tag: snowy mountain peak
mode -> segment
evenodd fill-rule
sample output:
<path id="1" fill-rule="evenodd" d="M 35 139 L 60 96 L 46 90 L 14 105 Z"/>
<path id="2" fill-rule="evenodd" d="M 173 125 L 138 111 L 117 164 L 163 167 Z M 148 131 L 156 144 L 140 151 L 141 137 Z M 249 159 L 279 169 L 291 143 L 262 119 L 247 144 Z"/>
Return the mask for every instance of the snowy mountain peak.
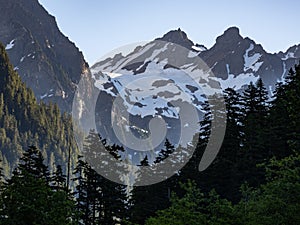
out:
<path id="1" fill-rule="evenodd" d="M 251 39 L 247 37 L 242 37 L 238 27 L 230 27 L 221 35 L 217 37 L 215 45 L 208 50 L 202 45 L 195 44 L 190 40 L 185 32 L 180 29 L 170 31 L 161 37 L 143 46 L 139 46 L 131 53 L 126 56 L 116 55 L 114 58 L 99 62 L 92 67 L 92 71 L 98 71 L 111 72 L 121 74 L 123 73 L 136 75 L 151 71 L 158 70 L 164 71 L 171 68 L 176 69 L 174 66 L 177 62 L 177 68 L 180 69 L 184 68 L 193 71 L 199 67 L 193 62 L 195 58 L 200 57 L 212 71 L 216 78 L 221 84 L 222 88 L 231 87 L 238 89 L 250 82 L 255 82 L 260 76 L 272 95 L 276 82 L 283 79 L 287 72 L 287 68 L 292 67 L 300 57 L 300 49 L 297 45 L 290 48 L 285 53 L 271 54 L 265 51 L 262 46 Z M 186 48 L 183 53 L 179 46 Z"/>
<path id="2" fill-rule="evenodd" d="M 117 123 L 117 127 L 124 127 L 121 133 L 125 135 L 137 127 L 145 135 L 144 129 L 149 133 L 147 126 L 147 122 L 153 118 L 162 118 L 165 122 L 168 133 L 167 138 L 174 143 L 180 142 L 181 146 L 186 146 L 198 129 L 197 124 L 203 114 L 202 109 L 202 104 L 206 99 L 207 90 L 212 94 L 220 91 L 218 80 L 214 80 L 209 69 L 197 56 L 207 49 L 204 46 L 196 45 L 188 39 L 185 33 L 180 30 L 168 32 L 163 38 L 154 40 L 142 46 L 136 47 L 134 51 L 125 56 L 113 57 L 97 63 L 90 69 L 95 80 L 95 86 L 99 91 L 99 105 L 95 107 L 99 110 L 99 116 L 96 120 L 97 130 L 105 137 L 113 137 L 109 139 L 117 141 L 113 133 L 111 133 L 109 128 L 112 124 Z M 127 116 L 117 116 L 117 112 L 121 112 L 125 115 L 129 114 L 133 125 L 129 125 Z M 180 127 L 183 129 L 184 137 L 180 136 L 176 132 Z M 115 101 L 117 106 L 121 109 L 115 108 Z M 189 120 L 194 119 L 195 123 Z M 187 115 L 186 120 L 183 115 Z"/>
<path id="3" fill-rule="evenodd" d="M 164 119 L 167 125 L 168 137 L 172 143 L 177 143 L 176 128 L 183 127 L 194 132 L 198 128 L 179 123 L 180 113 L 176 104 L 181 104 L 185 109 L 188 105 L 196 109 L 200 117 L 202 113 L 202 104 L 208 95 L 220 92 L 228 87 L 241 90 L 248 84 L 261 78 L 271 94 L 278 80 L 282 80 L 287 73 L 289 68 L 299 61 L 299 50 L 298 46 L 291 47 L 286 53 L 271 54 L 265 51 L 262 46 L 249 38 L 241 36 L 237 27 L 231 27 L 218 37 L 214 46 L 208 49 L 191 41 L 181 29 L 170 31 L 161 37 L 142 46 L 138 46 L 130 53 L 124 56 L 120 54 L 97 63 L 91 67 L 91 72 L 95 82 L 95 86 L 99 91 L 99 105 L 96 107 L 101 115 L 96 122 L 97 128 L 104 137 L 112 137 L 111 140 L 117 140 L 111 131 L 112 121 L 118 122 L 118 127 L 125 127 L 121 134 L 125 135 L 132 130 L 138 130 L 147 136 L 144 131 L 148 129 L 146 124 L 154 117 L 159 117 Z M 113 109 L 115 100 L 121 99 L 118 105 L 125 105 L 119 111 L 129 113 L 133 125 L 129 126 L 125 117 L 117 117 Z"/>
<path id="4" fill-rule="evenodd" d="M 167 33 L 161 38 L 157 38 L 156 40 L 164 41 L 169 42 L 180 45 L 186 48 L 191 49 L 192 46 L 194 46 L 194 43 L 188 38 L 186 33 L 179 28 L 177 29 L 179 30 L 172 30 Z"/>
<path id="5" fill-rule="evenodd" d="M 277 54 L 281 59 L 285 61 L 290 59 L 292 60 L 298 58 L 300 58 L 300 45 L 295 45 L 291 47 L 285 52 L 282 52 L 282 51 Z"/>

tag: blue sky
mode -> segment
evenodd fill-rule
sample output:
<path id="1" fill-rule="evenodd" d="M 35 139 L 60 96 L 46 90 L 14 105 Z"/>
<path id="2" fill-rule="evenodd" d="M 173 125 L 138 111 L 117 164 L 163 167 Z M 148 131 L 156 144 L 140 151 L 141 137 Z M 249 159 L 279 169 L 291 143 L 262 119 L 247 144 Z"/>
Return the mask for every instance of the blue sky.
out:
<path id="1" fill-rule="evenodd" d="M 246 1 L 236 0 L 229 1 L 213 0 L 206 1 L 188 0 L 183 1 L 175 0 L 153 0 L 149 1 L 133 0 L 90 0 L 86 1 L 80 0 L 38 0 L 51 15 L 55 16 L 60 30 L 72 41 L 80 48 L 90 65 L 107 53 L 114 49 L 127 44 L 143 41 L 151 40 L 161 36 L 169 30 L 180 28 L 185 31 L 190 39 L 195 42 L 210 47 L 214 44 L 216 37 L 220 35 L 230 26 L 236 26 L 240 28 L 240 35 L 249 37 L 253 39 L 271 53 L 286 49 L 292 45 L 300 43 L 299 15 L 300 1 L 288 0 L 259 0 Z"/>

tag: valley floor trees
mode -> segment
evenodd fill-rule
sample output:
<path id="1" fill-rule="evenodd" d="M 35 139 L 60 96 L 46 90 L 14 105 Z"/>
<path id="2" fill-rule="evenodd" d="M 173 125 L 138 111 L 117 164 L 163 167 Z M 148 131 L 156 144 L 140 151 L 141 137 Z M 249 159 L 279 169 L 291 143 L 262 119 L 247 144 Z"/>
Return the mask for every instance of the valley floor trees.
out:
<path id="1" fill-rule="evenodd" d="M 41 152 L 32 145 L 23 155 L 17 167 L 14 171 L 12 177 L 9 179 L 2 185 L 1 196 L 0 224 L 11 225 L 23 225 L 38 224 L 45 225 L 70 224 L 75 224 L 76 218 L 75 203 L 65 186 L 65 180 L 58 169 L 57 173 L 50 175 L 48 168 L 44 163 L 44 160 Z"/>

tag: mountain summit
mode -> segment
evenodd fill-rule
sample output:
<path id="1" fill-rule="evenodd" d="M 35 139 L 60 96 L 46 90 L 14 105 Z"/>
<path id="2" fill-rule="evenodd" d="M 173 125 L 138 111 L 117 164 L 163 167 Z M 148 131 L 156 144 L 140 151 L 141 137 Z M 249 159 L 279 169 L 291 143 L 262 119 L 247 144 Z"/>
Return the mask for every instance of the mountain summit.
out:
<path id="1" fill-rule="evenodd" d="M 201 77 L 198 84 L 214 89 L 219 85 L 223 90 L 229 87 L 239 90 L 243 89 L 249 82 L 255 82 L 261 77 L 271 95 L 275 88 L 276 81 L 280 81 L 288 74 L 288 68 L 292 67 L 299 59 L 299 51 L 297 46 L 292 47 L 286 53 L 272 54 L 265 51 L 262 46 L 251 39 L 247 37 L 241 37 L 238 27 L 229 27 L 223 34 L 216 38 L 216 43 L 209 49 L 199 45 L 195 45 L 193 41 L 189 40 L 186 33 L 180 29 L 170 31 L 161 37 L 154 40 L 143 46 L 139 46 L 131 53 L 126 56 L 116 55 L 116 57 L 106 59 L 95 64 L 91 69 L 93 75 L 96 81 L 95 85 L 101 92 L 105 93 L 105 99 L 114 98 L 125 89 L 123 100 L 134 115 L 143 117 L 157 115 L 173 118 L 177 117 L 175 111 L 167 104 L 158 104 L 158 96 L 168 97 L 163 101 L 183 101 L 182 97 L 178 94 L 178 87 L 185 93 L 189 93 L 195 107 L 201 108 L 202 95 L 196 87 L 182 78 L 180 71 L 190 71 L 190 73 L 203 70 L 196 59 L 203 60 L 214 74 L 214 76 Z M 156 74 L 160 80 L 153 83 L 154 87 L 146 87 L 144 79 L 154 74 Z M 131 82 L 135 83 L 136 88 L 126 88 Z M 171 91 L 174 84 L 174 92 Z M 111 111 L 108 106 L 107 112 Z"/>
<path id="2" fill-rule="evenodd" d="M 239 28 L 235 27 L 230 27 L 222 34 L 224 35 L 219 36 L 216 40 L 217 43 L 230 44 L 237 43 L 237 42 L 242 40 L 243 39 L 239 32 Z"/>
<path id="3" fill-rule="evenodd" d="M 179 28 L 178 30 L 172 30 L 144 46 L 135 49 L 135 51 L 119 60 L 106 59 L 105 61 L 96 63 L 91 70 L 98 70 L 114 72 L 122 70 L 125 73 L 130 73 L 139 74 L 145 72 L 150 65 L 149 59 L 156 60 L 156 67 L 161 66 L 161 71 L 171 67 L 172 63 L 180 61 L 186 61 L 185 65 L 179 65 L 185 68 L 194 68 L 198 65 L 187 64 L 193 56 L 198 56 L 207 64 L 223 87 L 232 87 L 238 89 L 251 81 L 255 82 L 260 77 L 268 88 L 271 94 L 275 87 L 276 82 L 282 79 L 287 73 L 289 68 L 296 64 L 300 57 L 300 48 L 297 46 L 290 47 L 286 52 L 281 52 L 277 54 L 272 54 L 265 51 L 262 46 L 251 39 L 247 37 L 242 37 L 238 27 L 229 27 L 223 34 L 216 38 L 216 42 L 210 49 L 206 49 L 203 45 L 196 45 L 188 37 L 186 33 Z M 178 46 L 181 46 L 191 51 L 186 56 L 178 53 L 179 49 Z M 175 60 L 179 57 L 185 57 L 185 60 Z M 169 62 L 164 65 L 159 62 Z M 178 45 L 177 47 L 171 44 Z M 171 43 L 168 45 L 165 43 Z"/>
<path id="4" fill-rule="evenodd" d="M 286 75 L 290 67 L 297 63 L 300 57 L 300 46 L 294 46 L 287 50 L 276 54 L 271 54 L 265 51 L 262 46 L 249 38 L 241 36 L 238 27 L 229 27 L 223 34 L 216 38 L 215 44 L 209 49 L 190 40 L 185 32 L 180 29 L 170 31 L 144 46 L 140 46 L 126 56 L 118 55 L 97 63 L 92 68 L 92 72 L 101 71 L 118 72 L 137 75 L 142 74 L 154 68 L 164 71 L 172 67 L 179 62 L 178 68 L 185 68 L 196 69 L 197 65 L 192 64 L 193 57 L 199 57 L 205 62 L 215 75 L 214 82 L 220 83 L 222 87 L 232 87 L 239 89 L 248 82 L 256 80 L 261 77 L 271 93 L 274 89 L 275 83 Z M 13 64 L 23 80 L 34 92 L 37 99 L 47 102 L 56 102 L 63 111 L 71 111 L 73 99 L 78 84 L 82 77 L 87 77 L 92 82 L 88 66 L 82 54 L 76 46 L 59 31 L 54 17 L 50 15 L 36 0 L 9 0 L 0 0 L 3 11 L 0 15 L 0 40 L 4 45 Z M 86 82 L 85 95 L 91 94 L 92 86 L 91 82 Z M 179 55 L 180 46 L 189 51 Z M 114 87 L 112 83 L 107 86 Z"/>
<path id="5" fill-rule="evenodd" d="M 195 44 L 189 39 L 188 38 L 186 33 L 179 28 L 177 29 L 179 30 L 174 30 L 170 31 L 164 35 L 163 36 L 162 38 L 157 38 L 156 40 L 164 41 L 174 43 L 180 45 L 189 49 Z"/>

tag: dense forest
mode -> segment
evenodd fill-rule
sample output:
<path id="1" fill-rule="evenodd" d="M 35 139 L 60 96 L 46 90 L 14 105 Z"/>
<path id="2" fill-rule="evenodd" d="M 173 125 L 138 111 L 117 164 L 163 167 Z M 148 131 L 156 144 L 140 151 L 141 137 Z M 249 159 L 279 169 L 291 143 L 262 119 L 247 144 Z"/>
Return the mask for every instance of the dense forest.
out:
<path id="1" fill-rule="evenodd" d="M 77 154 L 77 150 L 75 141 L 72 137 L 72 121 L 70 116 L 66 113 L 62 114 L 56 104 L 51 104 L 47 105 L 42 102 L 38 103 L 32 91 L 28 89 L 10 63 L 4 47 L 1 43 L 0 48 L 0 150 L 1 148 L 0 158 L 3 164 L 3 172 L 5 176 L 10 176 L 14 167 L 16 166 L 18 159 L 22 156 L 23 150 L 29 146 L 33 145 L 40 149 L 45 159 L 45 163 L 49 165 L 51 172 L 54 168 L 54 162 L 58 163 L 62 165 L 64 172 L 66 169 L 66 165 L 69 149 L 72 153 L 71 163 L 73 168 Z"/>
<path id="2" fill-rule="evenodd" d="M 241 93 L 229 88 L 223 92 L 226 103 L 226 112 L 213 113 L 214 107 L 209 107 L 207 101 L 203 106 L 206 112 L 204 118 L 200 123 L 200 133 L 195 136 L 193 143 L 196 150 L 188 163 L 179 171 L 170 178 L 162 182 L 147 186 L 134 186 L 130 188 L 113 182 L 100 175 L 79 155 L 72 137 L 72 122 L 69 115 L 60 113 L 56 105 L 37 103 L 32 92 L 21 82 L 19 77 L 10 64 L 3 46 L 0 46 L 0 65 L 0 148 L 2 156 L 0 191 L 0 224 L 14 225 L 103 224 L 144 224 L 151 225 L 166 224 L 171 225 L 192 224 L 300 224 L 300 113 L 300 64 L 291 69 L 284 82 L 278 83 L 274 94 L 271 99 L 261 79 L 254 84 L 250 83 Z M 226 132 L 223 144 L 217 157 L 207 170 L 199 173 L 198 166 L 209 138 L 213 116 L 227 116 Z M 122 146 L 110 146 L 95 131 L 91 131 L 85 142 L 85 151 L 93 151 L 100 140 L 107 151 L 117 159 L 121 161 Z M 149 163 L 146 156 L 139 164 L 151 170 L 167 158 L 173 156 L 176 147 L 167 140 L 153 163 Z M 69 149 L 72 156 L 70 170 L 66 169 Z"/>

